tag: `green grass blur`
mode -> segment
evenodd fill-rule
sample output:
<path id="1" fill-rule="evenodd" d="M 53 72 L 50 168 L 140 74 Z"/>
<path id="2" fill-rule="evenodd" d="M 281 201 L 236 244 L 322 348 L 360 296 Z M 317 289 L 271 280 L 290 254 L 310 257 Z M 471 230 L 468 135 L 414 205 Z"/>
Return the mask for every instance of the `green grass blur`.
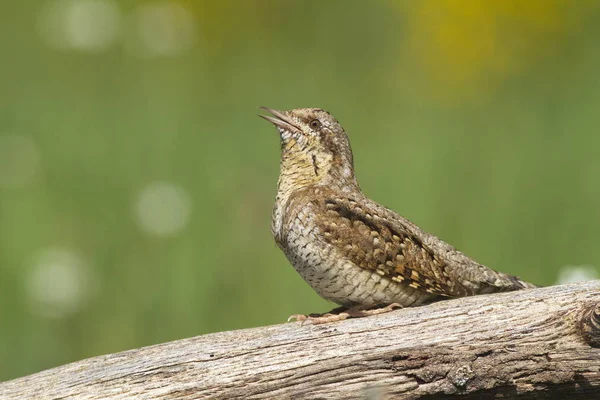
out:
<path id="1" fill-rule="evenodd" d="M 553 284 L 563 265 L 600 265 L 600 179 L 600 15 L 590 2 L 532 1 L 530 8 L 511 0 L 502 9 L 484 2 L 302 1 L 195 2 L 80 0 L 87 4 L 109 4 L 120 13 L 118 34 L 105 45 L 88 50 L 85 45 L 53 46 L 52 31 L 65 27 L 44 22 L 52 1 L 6 1 L 0 8 L 0 146 L 14 146 L 0 151 L 0 381 L 84 358 L 201 334 L 284 322 L 289 314 L 325 311 L 333 307 L 314 293 L 293 270 L 271 238 L 269 226 L 278 173 L 279 145 L 275 129 L 257 116 L 259 105 L 275 108 L 322 107 L 337 117 L 346 129 L 353 145 L 359 182 L 367 195 L 400 213 L 485 264 L 541 285 Z M 145 55 L 134 27 L 138 8 L 173 3 L 190 14 L 173 16 L 193 22 L 190 43 L 185 50 Z M 169 182 L 188 194 L 191 213 L 182 228 L 168 235 L 151 234 L 136 221 L 139 194 L 152 182 Z M 31 291 L 44 285 L 32 284 L 41 256 L 49 248 L 75 255 L 85 267 L 83 293 L 74 292 L 78 303 L 54 316 L 48 309 L 67 289 L 55 289 L 50 275 L 48 305 Z M 88 34 L 86 25 L 70 24 L 68 34 Z M 25 144 L 14 145 L 14 137 L 25 138 Z M 68 9 L 70 0 L 57 0 Z"/>

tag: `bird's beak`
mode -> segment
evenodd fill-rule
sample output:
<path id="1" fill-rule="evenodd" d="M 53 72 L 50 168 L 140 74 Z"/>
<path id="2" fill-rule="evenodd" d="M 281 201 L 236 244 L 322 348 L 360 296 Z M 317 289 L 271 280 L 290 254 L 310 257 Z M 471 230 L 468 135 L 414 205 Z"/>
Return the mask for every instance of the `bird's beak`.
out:
<path id="1" fill-rule="evenodd" d="M 257 115 L 260 117 L 272 123 L 277 127 L 291 132 L 300 131 L 298 127 L 294 125 L 294 123 L 291 118 L 288 117 L 284 112 L 268 108 L 269 107 L 258 107 L 268 112 L 274 116 Z"/>

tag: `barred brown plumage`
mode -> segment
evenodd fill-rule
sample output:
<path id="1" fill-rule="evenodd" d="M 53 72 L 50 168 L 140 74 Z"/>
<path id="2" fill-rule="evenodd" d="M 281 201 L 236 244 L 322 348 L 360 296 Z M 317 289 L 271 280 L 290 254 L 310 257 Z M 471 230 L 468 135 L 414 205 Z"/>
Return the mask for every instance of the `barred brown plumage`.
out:
<path id="1" fill-rule="evenodd" d="M 348 310 L 337 314 L 313 317 L 295 316 L 299 319 L 310 319 L 315 323 L 332 321 L 348 317 L 374 314 L 391 309 L 390 305 L 413 306 L 443 298 L 458 297 L 536 287 L 512 276 L 495 271 L 478 263 L 433 235 L 427 233 L 405 218 L 369 199 L 360 190 L 354 173 L 353 156 L 346 133 L 336 119 L 323 110 L 311 108 L 280 111 L 264 108 L 274 116 L 260 116 L 276 125 L 281 138 L 282 155 L 277 197 L 273 211 L 272 231 L 276 241 L 294 267 L 318 294 L 343 306 Z M 388 306 L 382 309 L 370 309 L 376 306 Z"/>

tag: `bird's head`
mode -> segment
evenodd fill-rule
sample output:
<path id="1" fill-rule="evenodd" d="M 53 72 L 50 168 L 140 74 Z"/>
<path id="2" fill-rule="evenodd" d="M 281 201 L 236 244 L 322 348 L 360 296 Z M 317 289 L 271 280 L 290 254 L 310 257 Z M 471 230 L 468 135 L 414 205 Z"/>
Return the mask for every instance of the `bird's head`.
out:
<path id="1" fill-rule="evenodd" d="M 282 111 L 261 107 L 273 116 L 259 115 L 264 119 L 274 124 L 280 134 L 282 152 L 281 169 L 280 179 L 291 178 L 300 186 L 305 186 L 313 184 L 336 185 L 343 189 L 347 186 L 357 187 L 353 166 L 353 157 L 348 138 L 344 130 L 337 120 L 325 110 L 314 108 L 304 108 Z"/>

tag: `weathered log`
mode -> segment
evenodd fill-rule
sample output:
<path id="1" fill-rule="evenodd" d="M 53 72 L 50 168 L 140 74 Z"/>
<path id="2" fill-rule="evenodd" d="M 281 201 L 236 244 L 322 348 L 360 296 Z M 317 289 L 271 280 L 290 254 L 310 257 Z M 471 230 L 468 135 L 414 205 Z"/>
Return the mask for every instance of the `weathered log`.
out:
<path id="1" fill-rule="evenodd" d="M 425 306 L 398 310 L 381 315 L 321 325 L 295 323 L 211 334 L 80 361 L 0 384 L 0 399 L 161 399 L 238 398 L 263 399 L 286 398 L 311 399 L 357 398 L 446 399 L 452 394 L 467 399 L 507 398 L 516 397 L 526 399 L 550 398 L 589 399 L 600 398 L 600 280 L 546 288 L 444 301 Z"/>

